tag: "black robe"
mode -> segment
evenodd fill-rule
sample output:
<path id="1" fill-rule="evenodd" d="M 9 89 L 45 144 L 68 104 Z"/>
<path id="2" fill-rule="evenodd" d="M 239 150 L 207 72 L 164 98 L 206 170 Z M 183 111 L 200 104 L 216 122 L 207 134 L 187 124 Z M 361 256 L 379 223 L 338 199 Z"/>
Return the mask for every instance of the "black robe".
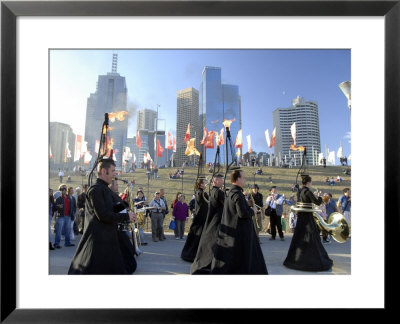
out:
<path id="1" fill-rule="evenodd" d="M 218 233 L 219 227 L 221 220 L 224 204 L 225 195 L 223 191 L 217 187 L 213 187 L 210 194 L 208 214 L 206 220 L 200 240 L 199 245 L 195 259 L 191 267 L 190 274 L 209 274 L 210 270 Z"/>
<path id="2" fill-rule="evenodd" d="M 287 267 L 297 270 L 310 271 L 325 271 L 331 269 L 333 262 L 329 257 L 321 242 L 319 229 L 314 219 L 312 212 L 299 212 L 295 229 L 288 252 L 287 256 L 283 264 Z M 299 193 L 298 201 L 305 203 L 313 203 L 319 206 L 322 202 L 321 197 L 316 198 L 308 187 L 303 187 Z"/>
<path id="3" fill-rule="evenodd" d="M 254 227 L 252 218 L 254 211 L 249 207 L 244 195 L 241 187 L 234 185 L 233 186 L 225 199 L 223 212 L 216 245 L 214 255 L 211 266 L 211 274 L 268 274 L 264 258 Z"/>
<path id="4" fill-rule="evenodd" d="M 74 256 L 69 269 L 68 274 L 129 274 L 124 260 L 120 242 L 117 232 L 117 223 L 129 221 L 129 217 L 128 213 L 118 213 L 114 212 L 114 201 L 112 193 L 106 182 L 98 178 L 96 183 L 88 189 L 87 195 L 85 213 L 85 229 Z"/>
<path id="5" fill-rule="evenodd" d="M 181 253 L 181 258 L 186 261 L 193 262 L 195 258 L 203 229 L 206 219 L 208 211 L 208 204 L 203 197 L 203 192 L 205 197 L 208 201 L 208 194 L 200 188 L 195 191 L 195 204 L 194 217 L 191 225 L 189 231 L 185 244 Z"/>

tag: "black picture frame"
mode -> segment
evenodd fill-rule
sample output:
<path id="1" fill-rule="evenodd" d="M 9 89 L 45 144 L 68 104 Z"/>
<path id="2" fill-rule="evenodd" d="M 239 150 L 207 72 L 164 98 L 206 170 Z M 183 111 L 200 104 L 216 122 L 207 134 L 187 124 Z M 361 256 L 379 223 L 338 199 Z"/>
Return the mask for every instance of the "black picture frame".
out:
<path id="1" fill-rule="evenodd" d="M 385 147 L 385 190 L 384 194 L 385 208 L 385 310 L 393 309 L 395 299 L 388 296 L 394 296 L 396 286 L 391 280 L 397 277 L 394 273 L 394 267 L 389 265 L 393 260 L 388 254 L 389 242 L 397 236 L 399 228 L 395 226 L 388 226 L 388 217 L 398 217 L 394 207 L 399 200 L 398 178 L 399 180 L 398 157 L 400 151 L 398 134 L 400 98 L 400 1 L 328 1 L 282 1 L 263 0 L 259 1 L 124 1 L 120 2 L 106 1 L 2 1 L 1 6 L 1 244 L 1 322 L 10 323 L 78 323 L 99 322 L 103 323 L 116 322 L 180 322 L 184 323 L 201 322 L 225 322 L 229 318 L 240 318 L 245 310 L 217 309 L 211 313 L 193 309 L 170 310 L 164 309 L 142 309 L 138 310 L 126 309 L 81 309 L 72 311 L 68 309 L 16 309 L 16 231 L 9 229 L 16 229 L 16 154 L 16 40 L 17 35 L 16 20 L 18 16 L 383 16 L 385 20 L 385 106 L 384 111 L 385 129 L 384 133 Z M 252 310 L 252 318 L 265 318 L 265 310 Z M 188 299 L 192 292 L 188 291 Z"/>

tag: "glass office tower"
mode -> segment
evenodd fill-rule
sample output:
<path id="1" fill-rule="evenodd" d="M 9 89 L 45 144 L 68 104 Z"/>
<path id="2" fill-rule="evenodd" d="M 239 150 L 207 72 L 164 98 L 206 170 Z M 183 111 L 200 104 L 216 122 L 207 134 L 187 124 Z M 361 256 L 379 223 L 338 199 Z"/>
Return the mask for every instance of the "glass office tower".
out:
<path id="1" fill-rule="evenodd" d="M 202 77 L 202 82 L 200 88 L 200 103 L 199 114 L 200 116 L 199 131 L 202 135 L 204 126 L 209 131 L 214 131 L 219 133 L 224 126 L 222 124 L 225 119 L 234 120 L 231 125 L 231 133 L 232 143 L 235 139 L 238 131 L 240 129 L 241 121 L 239 97 L 239 87 L 235 85 L 222 84 L 221 77 L 221 68 L 207 66 L 203 68 Z M 200 150 L 204 154 L 206 162 L 214 162 L 216 151 L 216 144 L 214 144 L 214 149 L 205 149 L 201 145 Z M 220 147 L 220 155 L 221 163 L 225 164 L 225 145 Z M 230 155 L 228 164 L 231 160 Z"/>

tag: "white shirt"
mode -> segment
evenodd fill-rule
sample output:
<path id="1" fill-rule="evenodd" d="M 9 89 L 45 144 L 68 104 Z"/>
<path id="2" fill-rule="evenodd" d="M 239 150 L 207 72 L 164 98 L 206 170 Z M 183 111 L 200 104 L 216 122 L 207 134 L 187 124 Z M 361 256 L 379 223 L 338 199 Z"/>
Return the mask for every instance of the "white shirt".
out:
<path id="1" fill-rule="evenodd" d="M 271 207 L 271 208 L 276 209 L 276 205 L 282 205 L 284 200 L 284 196 L 282 194 L 277 200 L 276 198 L 278 194 L 276 194 L 273 198 L 270 196 L 268 196 L 267 200 L 266 198 L 266 202 L 267 208 L 269 204 Z M 273 199 L 271 203 L 271 205 L 270 203 L 271 199 Z"/>

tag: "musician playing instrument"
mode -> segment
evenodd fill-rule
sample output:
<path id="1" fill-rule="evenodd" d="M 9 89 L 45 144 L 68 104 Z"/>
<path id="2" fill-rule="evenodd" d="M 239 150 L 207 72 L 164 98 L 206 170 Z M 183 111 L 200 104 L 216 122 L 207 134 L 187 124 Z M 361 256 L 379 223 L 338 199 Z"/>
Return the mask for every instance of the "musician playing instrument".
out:
<path id="1" fill-rule="evenodd" d="M 148 207 L 148 206 L 144 196 L 143 191 L 139 190 L 135 199 L 134 200 L 137 210 L 137 216 L 138 226 L 140 238 L 140 244 L 144 246 L 148 244 L 145 240 L 144 233 L 144 228 L 146 217 L 146 210 L 143 208 Z"/>
<path id="2" fill-rule="evenodd" d="M 281 241 L 284 241 L 284 237 L 282 229 L 281 218 L 283 211 L 283 203 L 286 198 L 282 195 L 278 194 L 276 185 L 270 188 L 271 194 L 267 197 L 266 201 L 266 205 L 271 206 L 270 225 L 271 229 L 271 236 L 270 240 L 275 240 L 276 232 L 276 228 L 278 229 L 278 233 Z"/>
<path id="3" fill-rule="evenodd" d="M 252 191 L 248 196 L 248 200 L 250 200 L 254 201 L 255 206 L 257 209 L 257 211 L 253 217 L 253 221 L 254 220 L 257 237 L 259 237 L 259 234 L 262 229 L 262 222 L 265 218 L 265 215 L 263 201 L 263 196 L 259 191 L 259 186 L 255 183 L 252 187 Z"/>
<path id="4" fill-rule="evenodd" d="M 84 233 L 80 241 L 70 266 L 68 274 L 128 274 L 121 250 L 117 234 L 117 223 L 128 221 L 132 222 L 136 220 L 136 214 L 131 212 L 127 213 L 118 213 L 114 211 L 114 207 L 113 194 L 108 186 L 116 175 L 115 166 L 115 162 L 111 159 L 101 159 L 97 167 L 98 178 L 95 184 L 88 189 L 86 202 L 85 229 Z"/>
<path id="5" fill-rule="evenodd" d="M 255 232 L 252 217 L 256 211 L 256 207 L 250 208 L 243 193 L 243 188 L 245 184 L 245 176 L 243 170 L 234 170 L 231 174 L 230 178 L 232 185 L 225 199 L 221 222 L 218 233 L 217 241 L 211 266 L 211 274 L 268 274 L 263 254 Z"/>
<path id="6" fill-rule="evenodd" d="M 313 212 L 298 212 L 297 222 L 287 256 L 283 264 L 287 267 L 295 270 L 312 271 L 323 271 L 330 270 L 334 262 L 329 257 L 321 242 L 320 235 L 320 231 L 313 217 Z M 303 186 L 298 193 L 298 202 L 309 204 L 311 209 L 311 203 L 319 206 L 322 202 L 321 196 L 315 197 L 311 190 L 312 184 L 312 178 L 308 175 L 302 175 L 302 182 Z"/>

